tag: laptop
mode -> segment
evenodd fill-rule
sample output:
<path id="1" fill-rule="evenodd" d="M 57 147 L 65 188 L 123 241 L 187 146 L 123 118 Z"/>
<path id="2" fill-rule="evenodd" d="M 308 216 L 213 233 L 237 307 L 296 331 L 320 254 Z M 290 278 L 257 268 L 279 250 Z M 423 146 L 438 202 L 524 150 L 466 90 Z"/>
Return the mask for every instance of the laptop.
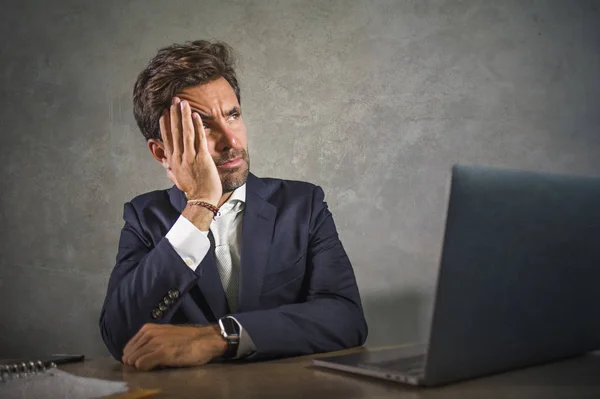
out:
<path id="1" fill-rule="evenodd" d="M 313 360 L 313 365 L 419 386 L 436 386 L 580 355 L 600 348 L 600 179 L 471 166 L 458 165 L 453 167 L 444 238 L 431 326 L 428 343 L 403 348 L 372 351 Z"/>

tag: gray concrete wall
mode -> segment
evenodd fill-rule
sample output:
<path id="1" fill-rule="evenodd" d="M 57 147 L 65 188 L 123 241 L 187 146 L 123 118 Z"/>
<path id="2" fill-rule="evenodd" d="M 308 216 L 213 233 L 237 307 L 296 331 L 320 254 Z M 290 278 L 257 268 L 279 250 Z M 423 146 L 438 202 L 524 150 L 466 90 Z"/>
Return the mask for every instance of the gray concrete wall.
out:
<path id="1" fill-rule="evenodd" d="M 419 340 L 426 336 L 442 238 L 450 165 L 461 162 L 600 176 L 600 3 L 592 0 L 548 1 L 501 0 L 429 1 L 241 1 L 98 1 L 58 0 L 53 2 L 4 0 L 0 16 L 0 52 L 2 163 L 0 233 L 0 355 L 29 355 L 59 351 L 106 354 L 96 324 L 122 225 L 122 204 L 139 193 L 170 185 L 159 166 L 151 157 L 132 117 L 131 90 L 137 74 L 161 46 L 192 39 L 213 38 L 227 41 L 239 51 L 243 102 L 254 174 L 306 180 L 322 185 L 355 269 L 371 329 L 371 346 Z"/>

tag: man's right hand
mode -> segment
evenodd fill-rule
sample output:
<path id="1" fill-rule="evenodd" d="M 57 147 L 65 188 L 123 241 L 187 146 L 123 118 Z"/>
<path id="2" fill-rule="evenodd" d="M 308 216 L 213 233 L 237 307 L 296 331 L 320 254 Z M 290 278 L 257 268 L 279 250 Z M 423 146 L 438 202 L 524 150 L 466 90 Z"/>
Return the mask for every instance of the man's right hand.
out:
<path id="1" fill-rule="evenodd" d="M 169 110 L 165 110 L 159 121 L 162 139 L 168 164 L 167 175 L 180 190 L 184 192 L 188 200 L 203 200 L 217 206 L 222 195 L 222 184 L 215 164 L 209 152 L 206 135 L 200 115 L 192 112 L 189 103 L 175 96 Z"/>
<path id="2" fill-rule="evenodd" d="M 209 152 L 206 135 L 200 115 L 192 112 L 188 102 L 175 97 L 169 110 L 165 110 L 159 121 L 162 139 L 167 159 L 167 176 L 185 195 L 188 200 L 202 200 L 217 206 L 222 196 L 222 184 L 215 164 Z M 200 206 L 187 206 L 181 214 L 202 231 L 208 231 L 214 214 L 209 210 Z"/>

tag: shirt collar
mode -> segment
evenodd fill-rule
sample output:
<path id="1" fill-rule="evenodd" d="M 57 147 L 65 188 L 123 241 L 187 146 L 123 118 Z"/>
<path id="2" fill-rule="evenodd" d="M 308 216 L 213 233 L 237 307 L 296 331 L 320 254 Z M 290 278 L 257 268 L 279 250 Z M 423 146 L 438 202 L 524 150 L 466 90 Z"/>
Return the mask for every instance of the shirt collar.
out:
<path id="1" fill-rule="evenodd" d="M 239 187 L 232 193 L 230 197 L 220 208 L 220 213 L 222 214 L 227 213 L 233 209 L 235 205 L 239 202 L 241 203 L 240 210 L 242 209 L 245 204 L 246 196 L 246 183 Z"/>

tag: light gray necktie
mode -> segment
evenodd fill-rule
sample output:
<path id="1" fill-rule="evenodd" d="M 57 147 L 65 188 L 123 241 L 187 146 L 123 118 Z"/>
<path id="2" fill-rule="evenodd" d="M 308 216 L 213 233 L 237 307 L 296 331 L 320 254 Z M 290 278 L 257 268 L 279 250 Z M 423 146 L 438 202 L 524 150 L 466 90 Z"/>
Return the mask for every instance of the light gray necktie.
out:
<path id="1" fill-rule="evenodd" d="M 228 303 L 230 311 L 233 313 L 237 310 L 237 298 L 239 286 L 239 281 L 240 267 L 239 262 L 233 262 L 229 239 L 232 238 L 232 224 L 241 209 L 243 202 L 237 200 L 232 209 L 228 212 L 215 219 L 214 227 L 212 229 L 213 235 L 215 239 L 215 259 L 220 277 Z"/>

